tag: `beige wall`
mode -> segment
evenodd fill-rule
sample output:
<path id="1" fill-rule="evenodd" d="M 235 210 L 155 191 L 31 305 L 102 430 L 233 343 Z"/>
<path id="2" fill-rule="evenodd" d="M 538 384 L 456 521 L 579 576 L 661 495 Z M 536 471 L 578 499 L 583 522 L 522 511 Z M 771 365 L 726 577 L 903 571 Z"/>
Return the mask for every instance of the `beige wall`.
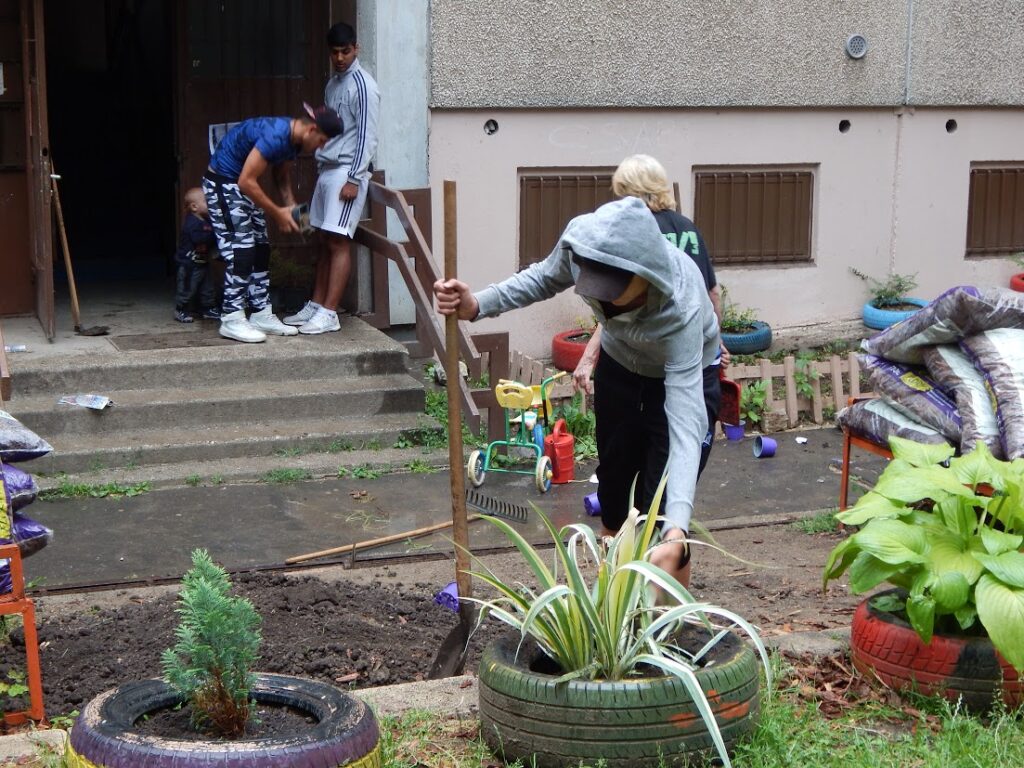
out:
<path id="1" fill-rule="evenodd" d="M 919 274 L 921 297 L 930 299 L 946 288 L 964 282 L 1005 284 L 1013 266 L 1006 260 L 964 261 L 968 172 L 971 161 L 1024 159 L 1020 142 L 1022 115 L 1019 110 L 922 110 L 899 117 L 890 109 L 838 110 L 666 110 L 434 111 L 430 122 L 430 178 L 438 201 L 445 178 L 458 182 L 459 275 L 476 288 L 508 276 L 517 269 L 518 173 L 520 168 L 614 166 L 625 156 L 640 151 L 660 159 L 683 192 L 683 211 L 692 214 L 693 166 L 752 164 L 790 164 L 815 169 L 813 264 L 759 268 L 720 267 L 717 275 L 737 303 L 754 308 L 777 329 L 857 317 L 865 297 L 863 284 L 849 273 L 850 264 L 881 278 L 890 271 Z M 480 330 L 508 330 L 513 347 L 534 356 L 548 356 L 551 333 L 570 327 L 587 311 L 571 291 L 547 302 L 474 325 Z M 498 120 L 499 130 L 488 137 L 482 127 L 486 119 Z M 440 206 L 435 207 L 435 232 L 444 231 Z M 837 130 L 840 119 L 849 119 L 853 127 L 845 134 Z M 947 134 L 945 123 L 956 118 L 959 130 Z"/>
<path id="2" fill-rule="evenodd" d="M 910 104 L 1024 105 L 1024 3 L 1018 0 L 789 0 L 785 2 L 684 0 L 490 0 L 486 2 L 431 0 L 431 107 L 445 109 L 539 107 L 876 106 Z M 852 32 L 866 36 L 870 50 L 862 60 L 850 60 L 843 47 Z"/>

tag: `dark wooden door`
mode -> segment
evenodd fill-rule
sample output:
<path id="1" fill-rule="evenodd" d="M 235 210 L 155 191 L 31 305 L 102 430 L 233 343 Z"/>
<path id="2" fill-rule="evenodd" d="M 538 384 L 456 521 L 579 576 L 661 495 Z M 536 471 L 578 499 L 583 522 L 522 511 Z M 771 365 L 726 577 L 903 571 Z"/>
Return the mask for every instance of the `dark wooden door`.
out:
<path id="1" fill-rule="evenodd" d="M 295 116 L 301 113 L 302 103 L 321 104 L 329 66 L 324 36 L 330 25 L 329 0 L 187 0 L 178 3 L 178 63 L 177 102 L 179 191 L 199 185 L 209 160 L 209 127 L 257 116 Z M 299 158 L 292 173 L 298 201 L 310 199 L 317 176 L 313 158 Z M 298 235 L 284 238 L 271 231 L 273 247 L 287 249 L 290 257 L 310 248 Z M 268 175 L 263 181 L 269 195 L 278 198 Z"/>

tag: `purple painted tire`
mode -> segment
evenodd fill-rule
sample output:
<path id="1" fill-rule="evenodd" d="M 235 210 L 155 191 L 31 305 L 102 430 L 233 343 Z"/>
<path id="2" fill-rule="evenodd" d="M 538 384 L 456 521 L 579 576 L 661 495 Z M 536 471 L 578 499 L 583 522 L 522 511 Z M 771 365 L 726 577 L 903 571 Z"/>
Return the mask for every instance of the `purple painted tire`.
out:
<path id="1" fill-rule="evenodd" d="M 284 675 L 259 674 L 251 696 L 258 701 L 291 706 L 311 714 L 319 722 L 295 736 L 227 741 L 206 740 L 199 736 L 193 740 L 141 736 L 132 725 L 147 713 L 178 704 L 181 696 L 164 681 L 157 679 L 129 682 L 97 696 L 86 705 L 70 732 L 70 746 L 74 753 L 89 764 L 106 768 L 181 768 L 216 765 L 262 768 L 320 768 L 324 766 L 379 766 L 379 729 L 373 713 L 363 702 L 328 684 Z"/>

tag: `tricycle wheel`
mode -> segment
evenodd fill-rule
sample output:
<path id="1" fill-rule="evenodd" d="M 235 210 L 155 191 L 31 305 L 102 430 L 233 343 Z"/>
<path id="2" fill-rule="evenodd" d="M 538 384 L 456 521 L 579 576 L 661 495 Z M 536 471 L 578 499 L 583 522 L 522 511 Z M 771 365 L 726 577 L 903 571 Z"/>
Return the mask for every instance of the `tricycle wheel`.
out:
<path id="1" fill-rule="evenodd" d="M 467 478 L 474 487 L 480 487 L 484 482 L 485 477 L 483 452 L 479 450 L 474 450 L 470 455 L 467 464 Z"/>
<path id="2" fill-rule="evenodd" d="M 552 464 L 551 459 L 545 455 L 539 457 L 536 464 L 535 477 L 537 489 L 542 493 L 546 493 L 550 489 L 553 475 Z"/>

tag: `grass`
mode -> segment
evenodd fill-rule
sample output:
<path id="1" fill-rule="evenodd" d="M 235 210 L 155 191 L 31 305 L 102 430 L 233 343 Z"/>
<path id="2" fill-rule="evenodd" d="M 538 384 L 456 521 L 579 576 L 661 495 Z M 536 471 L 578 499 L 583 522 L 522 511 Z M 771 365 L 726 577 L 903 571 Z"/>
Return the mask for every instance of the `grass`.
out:
<path id="1" fill-rule="evenodd" d="M 264 473 L 261 477 L 262 482 L 277 484 L 288 484 L 308 480 L 312 478 L 311 473 L 305 469 L 279 468 Z"/>
<path id="2" fill-rule="evenodd" d="M 196 487 L 200 485 L 201 481 L 201 477 L 196 474 L 188 476 L 185 480 L 186 485 L 192 487 Z"/>
<path id="3" fill-rule="evenodd" d="M 100 484 L 72 483 L 64 479 L 57 487 L 40 492 L 39 499 L 45 501 L 51 501 L 60 499 L 81 498 L 133 497 L 150 491 L 150 484 L 146 482 L 127 484 L 115 482 Z"/>
<path id="4" fill-rule="evenodd" d="M 805 534 L 813 534 L 833 532 L 839 530 L 839 523 L 834 516 L 837 510 L 829 510 L 817 514 L 812 517 L 802 519 L 790 523 L 790 527 Z"/>
<path id="5" fill-rule="evenodd" d="M 426 474 L 435 472 L 438 469 L 419 459 L 414 459 L 408 464 L 408 468 L 411 473 L 418 474 Z"/>

